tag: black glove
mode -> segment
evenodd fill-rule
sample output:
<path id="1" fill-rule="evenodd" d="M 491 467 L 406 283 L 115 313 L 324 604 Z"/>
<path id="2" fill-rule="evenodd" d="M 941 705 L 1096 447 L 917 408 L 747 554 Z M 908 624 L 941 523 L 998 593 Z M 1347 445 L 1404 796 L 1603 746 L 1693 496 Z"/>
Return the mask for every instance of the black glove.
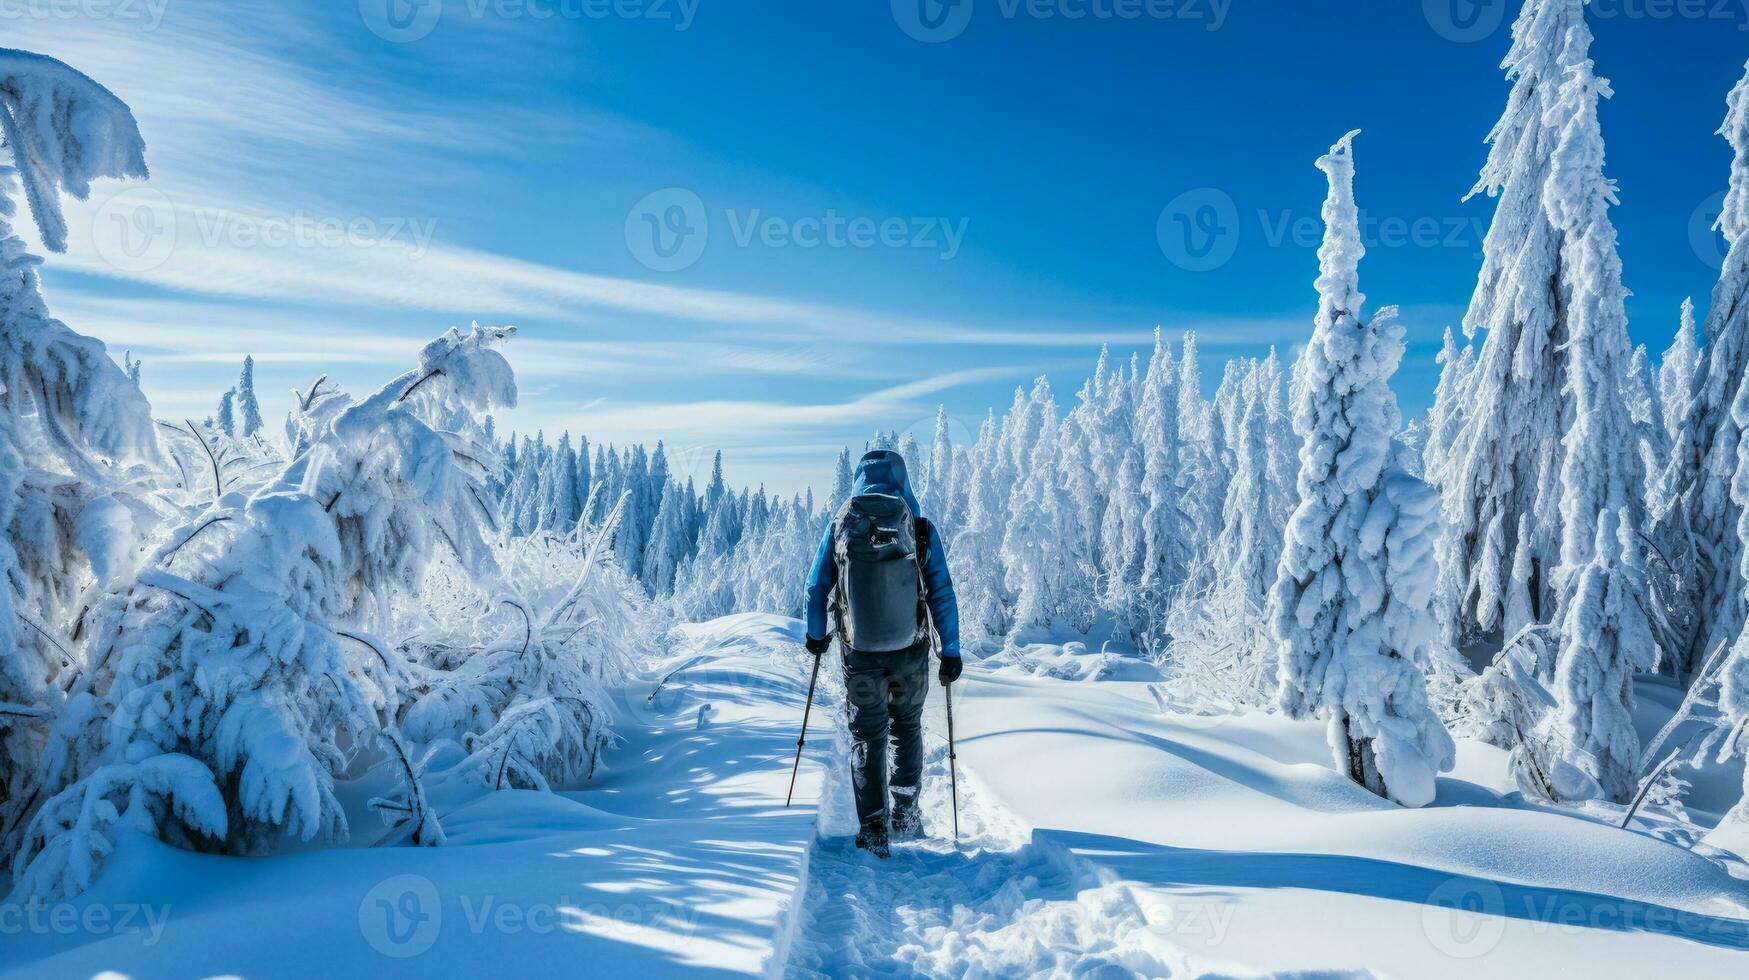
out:
<path id="1" fill-rule="evenodd" d="M 831 642 L 831 637 L 818 639 L 808 636 L 805 640 L 805 646 L 808 652 L 816 657 L 823 655 L 830 648 Z"/>
<path id="2" fill-rule="evenodd" d="M 960 657 L 944 657 L 940 657 L 940 665 L 938 675 L 940 682 L 944 687 L 950 685 L 960 677 L 963 667 L 963 663 Z"/>

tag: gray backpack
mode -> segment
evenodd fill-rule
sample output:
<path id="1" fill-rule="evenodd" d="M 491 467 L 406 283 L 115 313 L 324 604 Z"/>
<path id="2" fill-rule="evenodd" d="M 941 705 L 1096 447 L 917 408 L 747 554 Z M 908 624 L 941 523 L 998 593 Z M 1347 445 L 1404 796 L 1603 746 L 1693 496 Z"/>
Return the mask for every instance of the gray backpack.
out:
<path id="1" fill-rule="evenodd" d="M 929 640 L 929 617 L 922 571 L 922 549 L 928 546 L 928 522 L 914 518 L 902 498 L 872 493 L 853 497 L 844 504 L 834 521 L 834 557 L 838 570 L 837 599 L 841 640 L 847 648 L 872 653 L 901 651 Z"/>

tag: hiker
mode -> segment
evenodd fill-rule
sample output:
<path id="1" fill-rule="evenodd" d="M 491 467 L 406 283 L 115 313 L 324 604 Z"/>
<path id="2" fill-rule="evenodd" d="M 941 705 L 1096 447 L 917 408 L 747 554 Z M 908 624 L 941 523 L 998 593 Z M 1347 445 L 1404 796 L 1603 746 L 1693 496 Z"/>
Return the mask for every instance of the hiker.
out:
<path id="1" fill-rule="evenodd" d="M 961 676 L 957 605 L 943 545 L 919 510 L 901 454 L 879 449 L 865 454 L 858 464 L 851 498 L 845 501 L 824 535 L 808 583 L 806 648 L 818 658 L 830 647 L 828 607 L 837 617 L 853 743 L 852 778 L 860 828 L 855 845 L 883 858 L 889 855 L 889 836 L 903 840 L 924 836 L 919 796 L 923 762 L 922 724 L 930 649 L 939 646 L 938 680 L 945 688 Z M 890 784 L 887 754 L 890 735 L 894 756 Z"/>

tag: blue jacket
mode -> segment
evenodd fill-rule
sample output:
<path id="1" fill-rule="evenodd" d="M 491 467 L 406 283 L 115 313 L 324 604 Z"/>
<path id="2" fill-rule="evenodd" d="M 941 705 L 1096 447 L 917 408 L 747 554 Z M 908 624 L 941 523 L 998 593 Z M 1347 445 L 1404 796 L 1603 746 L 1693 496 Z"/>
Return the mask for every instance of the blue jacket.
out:
<path id="1" fill-rule="evenodd" d="M 923 573 L 928 602 L 943 657 L 959 658 L 960 652 L 957 601 L 948 568 L 944 543 L 933 526 L 923 564 Z M 914 517 L 923 516 L 910 487 L 904 459 L 897 452 L 878 450 L 865 454 L 856 468 L 853 495 L 876 493 L 900 497 L 905 501 Z M 837 583 L 832 527 L 829 522 L 815 560 L 807 585 L 807 634 L 817 639 L 829 636 L 828 608 L 831 595 Z"/>

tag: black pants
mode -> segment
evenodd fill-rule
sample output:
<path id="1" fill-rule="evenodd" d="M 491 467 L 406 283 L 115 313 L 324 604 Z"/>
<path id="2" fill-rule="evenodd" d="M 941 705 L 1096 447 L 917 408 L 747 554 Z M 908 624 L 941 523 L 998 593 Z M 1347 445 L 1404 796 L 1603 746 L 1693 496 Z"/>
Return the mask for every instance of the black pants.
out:
<path id="1" fill-rule="evenodd" d="M 917 799 L 923 764 L 922 715 L 928 691 L 929 647 L 923 644 L 907 650 L 889 653 L 846 652 L 844 656 L 850 729 L 853 741 L 851 768 L 856 807 L 862 823 L 883 819 L 887 815 L 889 784 L 888 741 L 894 746 L 890 785 L 895 800 Z"/>

